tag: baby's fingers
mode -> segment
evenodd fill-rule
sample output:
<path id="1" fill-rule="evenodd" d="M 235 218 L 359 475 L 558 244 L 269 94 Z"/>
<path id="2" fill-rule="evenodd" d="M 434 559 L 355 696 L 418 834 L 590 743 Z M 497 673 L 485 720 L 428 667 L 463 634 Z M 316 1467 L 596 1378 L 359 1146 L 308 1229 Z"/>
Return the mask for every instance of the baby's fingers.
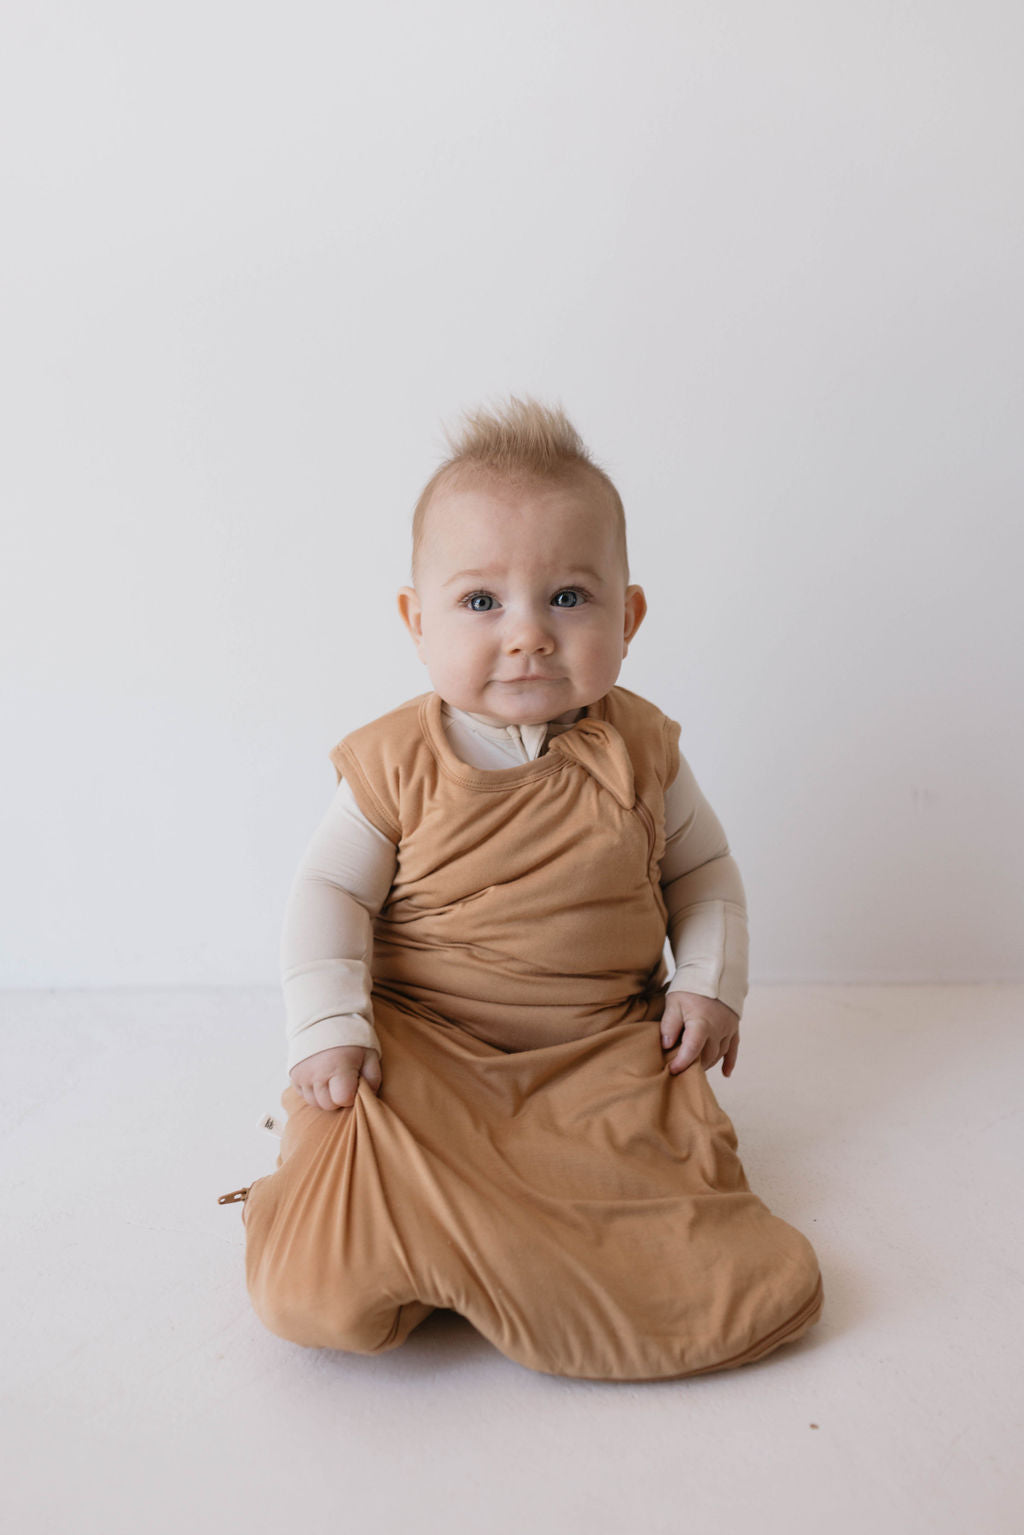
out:
<path id="1" fill-rule="evenodd" d="M 669 1064 L 669 1069 L 672 1074 L 678 1074 L 688 1068 L 701 1054 L 708 1037 L 709 1026 L 701 1020 L 695 1020 L 685 1025 L 680 1049 Z"/>
<path id="2" fill-rule="evenodd" d="M 368 1050 L 362 1068 L 362 1075 L 376 1094 L 379 1090 L 382 1082 L 380 1058 L 376 1052 Z"/>
<path id="3" fill-rule="evenodd" d="M 659 1027 L 663 1049 L 673 1048 L 679 1041 L 684 1025 L 684 1019 L 682 1009 L 673 994 L 669 993 L 666 1002 L 664 1012 L 659 1022 Z"/>
<path id="4" fill-rule="evenodd" d="M 309 1092 L 313 1105 L 322 1109 L 334 1111 L 338 1106 L 332 1095 L 332 1084 L 336 1078 L 317 1079 L 310 1083 Z"/>
<path id="5" fill-rule="evenodd" d="M 662 1019 L 660 1026 L 661 1042 L 664 1049 L 673 1048 L 678 1042 L 683 1025 L 681 1017 L 674 1020 Z"/>
<path id="6" fill-rule="evenodd" d="M 353 1068 L 336 1070 L 327 1082 L 320 1082 L 316 1084 L 318 1104 L 322 1107 L 330 1110 L 351 1106 L 355 1099 L 359 1073 Z"/>

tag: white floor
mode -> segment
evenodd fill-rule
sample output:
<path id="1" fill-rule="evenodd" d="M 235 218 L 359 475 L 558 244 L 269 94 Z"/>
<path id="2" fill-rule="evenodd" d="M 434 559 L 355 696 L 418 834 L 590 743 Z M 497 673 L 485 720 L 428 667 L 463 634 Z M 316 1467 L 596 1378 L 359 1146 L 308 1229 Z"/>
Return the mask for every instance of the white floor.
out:
<path id="1" fill-rule="evenodd" d="M 19 1535 L 267 1530 L 584 1535 L 896 1532 L 900 1535 L 999 1535 L 1024 1528 L 1021 1434 L 1022 1388 L 1021 1083 L 1024 1078 L 1024 987 L 754 987 L 747 1003 L 736 1075 L 709 1079 L 734 1123 L 751 1188 L 814 1242 L 825 1278 L 825 1317 L 808 1335 L 751 1366 L 684 1381 L 601 1385 L 540 1375 L 508 1361 L 454 1313 L 434 1313 L 400 1350 L 374 1358 L 300 1349 L 268 1333 L 250 1309 L 244 1283 L 242 1205 L 218 1206 L 217 1196 L 274 1169 L 279 1144 L 257 1125 L 285 1086 L 280 1002 L 275 990 L 2 993 L 3 1194 L 0 1514 Z"/>

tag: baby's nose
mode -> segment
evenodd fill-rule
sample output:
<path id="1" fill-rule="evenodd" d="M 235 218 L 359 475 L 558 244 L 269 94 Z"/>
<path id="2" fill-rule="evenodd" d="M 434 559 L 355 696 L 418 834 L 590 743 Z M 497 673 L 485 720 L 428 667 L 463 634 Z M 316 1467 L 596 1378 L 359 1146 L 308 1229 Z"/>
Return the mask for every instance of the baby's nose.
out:
<path id="1" fill-rule="evenodd" d="M 520 651 L 550 651 L 553 647 L 553 639 L 547 626 L 536 621 L 523 620 L 510 626 L 506 639 L 506 650 L 510 653 Z"/>
<path id="2" fill-rule="evenodd" d="M 550 612 L 546 605 L 530 601 L 510 601 L 505 608 L 502 624 L 503 639 L 506 650 L 533 649 L 551 641 L 552 631 Z"/>

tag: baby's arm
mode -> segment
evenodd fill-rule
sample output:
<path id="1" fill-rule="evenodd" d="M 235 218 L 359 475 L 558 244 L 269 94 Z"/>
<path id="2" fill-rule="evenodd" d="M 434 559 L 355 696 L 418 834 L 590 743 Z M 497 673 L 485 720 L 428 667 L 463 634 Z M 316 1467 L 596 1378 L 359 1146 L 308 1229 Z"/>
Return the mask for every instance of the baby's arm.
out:
<path id="1" fill-rule="evenodd" d="M 289 1075 L 308 1103 L 328 1110 L 352 1104 L 361 1073 L 375 1092 L 381 1084 L 380 1044 L 371 1019 L 373 921 L 390 889 L 397 864 L 396 846 L 362 816 L 344 779 L 303 855 L 288 897 L 281 940 L 281 973 L 287 1020 Z"/>
<path id="2" fill-rule="evenodd" d="M 678 772 L 665 797 L 666 842 L 661 871 L 661 885 L 668 912 L 668 937 L 677 969 L 666 990 L 661 1029 L 664 1047 L 672 1048 L 683 1032 L 683 1044 L 668 1068 L 677 1074 L 699 1058 L 708 1070 L 721 1058 L 723 1075 L 731 1075 L 739 1049 L 739 1022 L 748 986 L 748 937 L 746 897 L 742 879 L 720 822 L 701 791 L 685 758 L 680 752 Z"/>

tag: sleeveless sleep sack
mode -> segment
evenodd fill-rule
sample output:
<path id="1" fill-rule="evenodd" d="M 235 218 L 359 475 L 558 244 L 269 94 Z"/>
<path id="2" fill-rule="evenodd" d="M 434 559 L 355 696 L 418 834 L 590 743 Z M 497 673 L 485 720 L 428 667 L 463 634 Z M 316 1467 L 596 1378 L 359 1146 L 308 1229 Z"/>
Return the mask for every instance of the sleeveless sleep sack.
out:
<path id="1" fill-rule="evenodd" d="M 617 685 L 533 760 L 501 770 L 476 769 L 457 759 L 443 729 L 439 694 L 424 693 L 344 737 L 329 755 L 366 817 L 398 846 L 395 880 L 374 925 L 372 1007 L 383 1060 L 379 1095 L 361 1077 L 353 1105 L 331 1112 L 310 1106 L 290 1083 L 280 1099 L 288 1114 L 276 1171 L 254 1181 L 243 1205 L 248 1295 L 266 1328 L 298 1344 L 372 1354 L 396 1348 L 435 1307 L 454 1309 L 509 1359 L 538 1372 L 596 1380 L 637 1381 L 691 1375 L 750 1362 L 804 1333 L 821 1315 L 824 1288 L 810 1241 L 751 1193 L 737 1151 L 737 1138 L 698 1061 L 674 1077 L 660 1041 L 667 913 L 658 878 L 665 840 L 664 792 L 678 761 L 679 726 L 646 699 Z"/>

